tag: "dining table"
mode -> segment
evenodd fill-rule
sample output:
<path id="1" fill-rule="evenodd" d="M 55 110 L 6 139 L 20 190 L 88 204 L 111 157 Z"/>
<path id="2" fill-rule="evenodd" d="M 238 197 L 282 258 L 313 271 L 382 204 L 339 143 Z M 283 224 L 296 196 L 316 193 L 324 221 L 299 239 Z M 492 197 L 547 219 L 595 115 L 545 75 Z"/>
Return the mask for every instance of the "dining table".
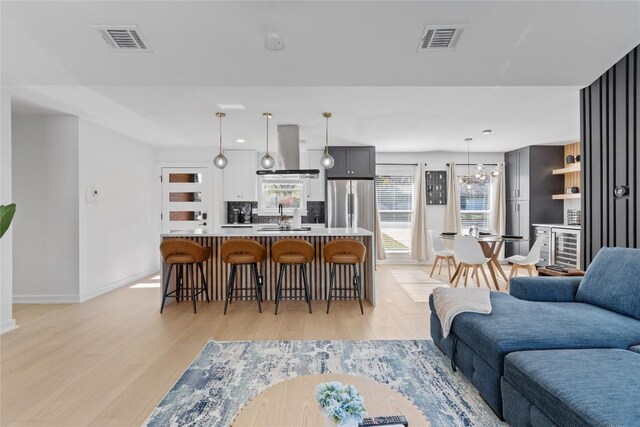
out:
<path id="1" fill-rule="evenodd" d="M 489 234 L 487 235 L 481 234 L 476 238 L 485 256 L 488 260 L 487 265 L 496 290 L 500 290 L 498 279 L 498 275 L 502 276 L 506 284 L 506 289 L 508 289 L 509 280 L 498 260 L 498 257 L 505 243 L 512 242 L 519 242 L 528 241 L 528 238 L 513 236 L 495 235 Z M 457 234 L 441 234 L 439 237 L 444 240 L 454 240 Z M 451 279 L 452 284 L 454 281 L 461 272 L 460 263 Z"/>

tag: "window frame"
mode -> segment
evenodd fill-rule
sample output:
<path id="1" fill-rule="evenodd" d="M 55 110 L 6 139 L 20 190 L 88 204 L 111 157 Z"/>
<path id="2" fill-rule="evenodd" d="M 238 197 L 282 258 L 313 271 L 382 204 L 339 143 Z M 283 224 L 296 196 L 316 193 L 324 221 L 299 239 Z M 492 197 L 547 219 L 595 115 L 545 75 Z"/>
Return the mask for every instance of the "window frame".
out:
<path id="1" fill-rule="evenodd" d="M 280 214 L 278 208 L 266 208 L 264 207 L 266 203 L 265 193 L 263 189 L 263 184 L 301 184 L 300 211 L 302 216 L 307 216 L 307 206 L 308 180 L 299 178 L 294 179 L 280 178 L 275 178 L 263 176 L 259 178 L 258 187 L 258 206 L 257 211 L 258 215 L 267 216 L 276 216 Z M 283 213 L 291 217 L 295 208 L 289 207 L 284 207 Z"/>
<path id="2" fill-rule="evenodd" d="M 383 217 L 385 213 L 390 213 L 409 214 L 409 220 L 404 224 L 408 224 L 407 230 L 411 231 L 414 218 L 416 200 L 415 196 L 416 174 L 414 165 L 377 165 L 375 178 L 376 182 L 376 195 L 378 206 L 378 211 L 380 219 L 381 230 L 383 234 L 385 229 L 384 224 L 389 222 L 383 221 Z M 410 194 L 411 200 L 411 205 L 410 209 L 403 209 L 395 210 L 381 209 L 380 199 L 378 191 L 379 189 L 379 178 L 384 176 L 393 177 L 411 177 L 411 190 Z M 406 249 L 396 249 L 385 247 L 385 251 L 389 254 L 396 254 L 402 256 L 409 255 L 411 251 L 411 247 L 410 242 L 399 242 L 405 244 Z"/>
<path id="3" fill-rule="evenodd" d="M 493 177 L 489 176 L 486 182 L 488 189 L 486 200 L 487 209 L 467 209 L 463 210 L 462 196 L 463 196 L 461 189 L 462 184 L 459 183 L 460 177 L 468 175 L 465 173 L 456 172 L 456 183 L 458 186 L 458 191 L 460 218 L 460 222 L 462 230 L 462 234 L 468 234 L 468 228 L 463 223 L 463 214 L 485 214 L 487 217 L 487 228 L 482 227 L 482 224 L 478 224 L 481 231 L 491 231 L 491 207 L 493 195 Z"/>

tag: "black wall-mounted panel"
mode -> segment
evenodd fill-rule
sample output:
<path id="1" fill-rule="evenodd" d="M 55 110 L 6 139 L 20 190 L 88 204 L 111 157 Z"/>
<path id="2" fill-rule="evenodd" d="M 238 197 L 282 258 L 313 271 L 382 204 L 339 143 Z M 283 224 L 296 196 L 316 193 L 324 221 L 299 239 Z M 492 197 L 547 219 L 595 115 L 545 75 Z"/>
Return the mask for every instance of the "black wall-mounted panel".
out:
<path id="1" fill-rule="evenodd" d="M 582 168 L 582 211 L 583 217 L 582 266 L 586 268 L 602 246 L 640 248 L 640 227 L 637 222 L 640 211 L 640 127 L 640 45 L 616 64 L 591 85 L 581 90 L 580 101 Z M 620 185 L 629 186 L 629 194 L 621 198 L 614 197 L 614 188 Z"/>

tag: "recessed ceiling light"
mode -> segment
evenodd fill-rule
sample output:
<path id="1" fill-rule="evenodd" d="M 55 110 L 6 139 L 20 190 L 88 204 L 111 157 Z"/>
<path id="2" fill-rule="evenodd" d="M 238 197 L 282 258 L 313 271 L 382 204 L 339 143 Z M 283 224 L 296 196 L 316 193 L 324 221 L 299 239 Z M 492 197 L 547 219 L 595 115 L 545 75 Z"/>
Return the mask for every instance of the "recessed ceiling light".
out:
<path id="1" fill-rule="evenodd" d="M 491 134 L 492 132 L 492 130 L 490 129 L 485 129 L 487 130 L 483 130 L 482 133 L 482 134 L 487 135 Z"/>
<path id="2" fill-rule="evenodd" d="M 237 139 L 236 142 L 239 143 L 244 143 L 246 142 L 245 139 Z"/>
<path id="3" fill-rule="evenodd" d="M 244 106 L 240 104 L 217 104 L 218 107 L 223 110 L 244 110 L 246 109 L 245 106 Z"/>

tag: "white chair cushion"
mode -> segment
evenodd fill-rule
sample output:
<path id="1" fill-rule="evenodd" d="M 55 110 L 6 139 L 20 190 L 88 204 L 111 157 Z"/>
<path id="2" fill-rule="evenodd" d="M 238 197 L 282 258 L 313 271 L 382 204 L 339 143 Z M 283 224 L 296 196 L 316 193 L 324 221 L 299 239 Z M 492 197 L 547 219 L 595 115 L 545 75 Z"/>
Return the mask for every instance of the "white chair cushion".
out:
<path id="1" fill-rule="evenodd" d="M 522 265 L 533 265 L 537 264 L 540 260 L 540 259 L 529 260 L 527 256 L 517 255 L 515 255 L 504 259 L 506 260 L 505 261 Z"/>

